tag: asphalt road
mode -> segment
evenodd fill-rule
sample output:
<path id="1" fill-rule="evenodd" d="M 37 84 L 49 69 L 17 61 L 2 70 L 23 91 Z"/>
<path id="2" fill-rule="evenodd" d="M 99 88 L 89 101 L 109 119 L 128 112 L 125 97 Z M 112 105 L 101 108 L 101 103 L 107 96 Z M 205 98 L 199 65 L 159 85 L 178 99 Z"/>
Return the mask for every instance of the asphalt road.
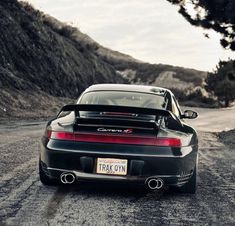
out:
<path id="1" fill-rule="evenodd" d="M 215 110 L 199 110 L 202 116 L 192 123 L 200 130 L 199 175 L 197 195 L 186 195 L 167 190 L 157 193 L 148 193 L 140 187 L 134 187 L 122 186 L 116 187 L 104 185 L 82 184 L 74 186 L 66 186 L 54 187 L 44 186 L 40 183 L 38 175 L 38 147 L 39 139 L 43 131 L 44 123 L 40 122 L 7 122 L 0 125 L 0 225 L 235 225 L 235 151 L 218 141 L 216 134 L 209 132 L 235 128 L 235 110 L 223 110 L 223 114 Z"/>

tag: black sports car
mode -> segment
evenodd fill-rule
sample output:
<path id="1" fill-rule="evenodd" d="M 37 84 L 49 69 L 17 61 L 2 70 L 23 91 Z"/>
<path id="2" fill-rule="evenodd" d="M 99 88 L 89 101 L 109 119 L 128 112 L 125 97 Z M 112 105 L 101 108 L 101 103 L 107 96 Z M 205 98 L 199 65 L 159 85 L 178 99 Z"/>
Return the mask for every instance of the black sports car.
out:
<path id="1" fill-rule="evenodd" d="M 182 115 L 179 105 L 171 91 L 163 88 L 150 86 L 113 84 L 101 84 L 92 86 L 85 90 L 74 105 L 67 105 L 62 108 L 55 119 L 48 122 L 45 133 L 42 139 L 39 166 L 40 181 L 44 184 L 49 185 L 60 181 L 65 184 L 71 184 L 77 181 L 84 180 L 88 181 L 127 182 L 142 183 L 152 190 L 161 189 L 164 185 L 177 187 L 182 191 L 188 193 L 195 193 L 196 189 L 198 145 L 198 139 L 195 130 L 181 119 L 188 118 L 192 119 L 197 117 L 197 113 L 187 109 Z"/>

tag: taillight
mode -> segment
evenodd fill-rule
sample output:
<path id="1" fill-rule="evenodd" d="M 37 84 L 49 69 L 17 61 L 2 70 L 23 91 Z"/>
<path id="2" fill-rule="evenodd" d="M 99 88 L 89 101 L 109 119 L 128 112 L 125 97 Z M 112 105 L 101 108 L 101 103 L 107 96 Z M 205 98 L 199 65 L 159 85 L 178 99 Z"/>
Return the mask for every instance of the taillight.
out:
<path id="1" fill-rule="evenodd" d="M 154 139 L 151 137 L 130 136 L 116 135 L 107 135 L 83 134 L 76 134 L 75 136 L 75 140 L 77 141 L 96 142 L 109 143 L 124 144 L 128 144 L 145 145 L 154 145 Z"/>
<path id="2" fill-rule="evenodd" d="M 70 132 L 55 132 L 53 131 L 51 135 L 52 140 L 53 139 L 62 140 L 75 140 L 75 136 L 74 133 Z"/>
<path id="3" fill-rule="evenodd" d="M 126 144 L 143 145 L 158 146 L 179 147 L 181 146 L 181 140 L 177 138 L 170 138 L 164 137 L 158 138 L 149 136 L 149 137 L 145 136 L 123 135 L 111 135 L 82 133 L 62 132 L 57 132 L 53 131 L 50 135 L 50 139 L 65 140 L 84 142 L 106 143 Z"/>
<path id="4" fill-rule="evenodd" d="M 169 138 L 165 137 L 167 138 L 156 138 L 156 146 L 165 146 L 176 147 L 180 147 L 181 145 L 181 140 L 177 138 Z"/>
<path id="5" fill-rule="evenodd" d="M 47 130 L 45 131 L 45 135 L 49 140 L 51 138 L 52 132 L 51 130 Z"/>

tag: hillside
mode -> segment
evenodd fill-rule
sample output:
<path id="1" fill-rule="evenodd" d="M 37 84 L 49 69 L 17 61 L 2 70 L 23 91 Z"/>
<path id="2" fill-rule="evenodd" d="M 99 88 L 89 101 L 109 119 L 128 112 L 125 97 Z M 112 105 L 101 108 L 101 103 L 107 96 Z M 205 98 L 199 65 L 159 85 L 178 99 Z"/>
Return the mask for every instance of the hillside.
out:
<path id="1" fill-rule="evenodd" d="M 198 70 L 162 64 L 152 64 L 140 61 L 136 59 L 129 55 L 121 53 L 117 51 L 112 50 L 101 45 L 87 35 L 83 33 L 78 29 L 65 24 L 61 22 L 50 16 L 46 16 L 46 20 L 48 24 L 56 30 L 62 30 L 70 37 L 75 41 L 88 48 L 92 51 L 99 57 L 114 68 L 119 75 L 120 75 L 129 83 L 146 84 L 160 86 L 171 89 L 181 101 L 185 101 L 183 103 L 197 105 L 201 102 L 205 102 L 199 105 L 203 106 L 209 103 L 207 102 L 212 100 L 208 100 L 206 91 L 202 88 L 201 88 L 207 75 L 207 72 Z"/>
<path id="2" fill-rule="evenodd" d="M 82 90 L 94 83 L 120 83 L 124 82 L 121 76 L 117 75 L 113 67 L 104 61 L 92 51 L 64 34 L 63 30 L 57 31 L 47 24 L 42 13 L 30 7 L 29 5 L 20 3 L 14 0 L 2 0 L 0 3 L 0 110 L 1 116 L 8 115 L 19 115 L 24 111 L 30 116 L 39 115 L 45 115 L 45 110 L 49 107 L 55 111 L 65 102 L 72 101 L 78 97 Z M 49 116 L 53 112 L 48 112 Z"/>
<path id="3" fill-rule="evenodd" d="M 190 89 L 201 85 L 207 74 L 207 72 L 198 70 L 174 66 L 161 64 L 152 64 L 140 61 L 136 59 L 129 55 L 118 52 L 119 51 L 112 50 L 101 45 L 87 35 L 83 33 L 78 29 L 65 24 L 50 16 L 44 16 L 47 23 L 56 30 L 64 30 L 66 34 L 82 45 L 90 48 L 96 55 L 100 57 L 106 62 L 114 67 L 117 72 L 131 83 L 140 83 L 156 85 L 163 86 L 167 88 L 172 88 L 174 89 L 179 88 L 180 90 L 185 89 Z M 164 80 L 164 83 L 160 82 Z M 178 82 L 175 83 L 176 79 Z"/>
<path id="4" fill-rule="evenodd" d="M 29 117 L 47 117 L 55 114 L 62 105 L 69 102 L 74 102 L 83 90 L 92 84 L 99 83 L 133 83 L 150 84 L 172 88 L 180 88 L 180 96 L 188 90 L 201 85 L 206 74 L 207 73 L 189 69 L 160 64 L 150 64 L 139 61 L 128 55 L 104 47 L 95 41 L 87 35 L 82 33 L 78 29 L 61 22 L 56 19 L 37 10 L 28 4 L 14 0 L 2 0 L 0 3 L 0 117 L 18 116 Z M 177 87 L 172 87 L 172 84 L 177 84 Z"/>

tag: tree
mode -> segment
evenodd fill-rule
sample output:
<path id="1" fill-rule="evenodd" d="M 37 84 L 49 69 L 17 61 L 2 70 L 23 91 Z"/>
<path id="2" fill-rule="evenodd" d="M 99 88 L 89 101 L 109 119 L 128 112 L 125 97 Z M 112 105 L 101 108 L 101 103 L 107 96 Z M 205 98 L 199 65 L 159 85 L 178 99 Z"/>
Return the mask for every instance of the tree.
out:
<path id="1" fill-rule="evenodd" d="M 234 51 L 235 49 L 235 0 L 166 0 L 171 3 L 179 6 L 179 13 L 189 22 L 193 25 L 202 27 L 206 29 L 212 29 L 221 34 L 222 36 L 220 41 L 221 45 L 225 48 L 229 48 Z"/>
<path id="2" fill-rule="evenodd" d="M 235 100 L 235 61 L 231 60 L 227 62 L 223 61 L 220 61 L 214 73 L 208 73 L 208 75 L 205 82 L 206 82 L 206 86 L 205 87 L 207 91 L 213 93 L 217 98 L 219 102 L 224 104 L 225 108 L 229 106 L 231 102 Z"/>

